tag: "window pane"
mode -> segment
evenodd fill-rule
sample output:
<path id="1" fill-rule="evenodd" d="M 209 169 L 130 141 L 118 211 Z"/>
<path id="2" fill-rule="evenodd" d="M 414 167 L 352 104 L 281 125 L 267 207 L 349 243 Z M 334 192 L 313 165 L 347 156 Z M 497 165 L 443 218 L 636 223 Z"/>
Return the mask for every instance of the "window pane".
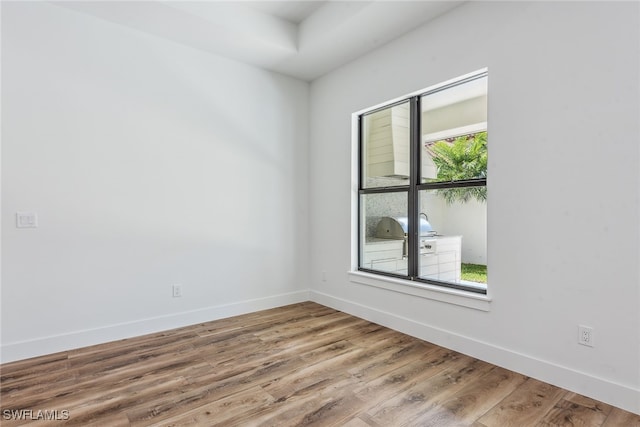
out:
<path id="1" fill-rule="evenodd" d="M 361 182 L 362 188 L 368 188 L 409 185 L 410 135 L 410 116 L 409 101 L 404 103 L 380 110 L 363 116 L 362 121 L 362 168 Z"/>
<path id="2" fill-rule="evenodd" d="M 484 198 L 471 197 L 465 202 L 459 201 L 449 202 L 443 194 L 451 189 L 442 190 L 425 190 L 419 192 L 419 204 L 422 220 L 427 217 L 431 228 L 435 231 L 435 235 L 431 236 L 421 232 L 420 243 L 419 278 L 443 281 L 480 289 L 486 289 L 487 242 L 486 223 L 486 202 Z"/>
<path id="3" fill-rule="evenodd" d="M 361 195 L 360 204 L 361 213 L 360 222 L 360 267 L 375 270 L 407 275 L 407 209 L 408 198 L 406 192 L 401 192 L 370 194 Z"/>
<path id="4" fill-rule="evenodd" d="M 425 95 L 421 99 L 421 182 L 452 181 L 486 177 L 487 167 L 487 76 Z"/>

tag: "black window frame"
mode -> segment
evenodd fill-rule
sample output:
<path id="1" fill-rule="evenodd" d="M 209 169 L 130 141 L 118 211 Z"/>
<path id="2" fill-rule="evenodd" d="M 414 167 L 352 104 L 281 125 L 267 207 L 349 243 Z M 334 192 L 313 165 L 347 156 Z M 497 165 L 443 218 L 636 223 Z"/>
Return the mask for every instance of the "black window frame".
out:
<path id="1" fill-rule="evenodd" d="M 358 131 L 358 199 L 357 206 L 358 218 L 357 223 L 358 229 L 357 236 L 358 240 L 357 265 L 358 271 L 407 280 L 486 295 L 486 288 L 470 286 L 464 284 L 419 277 L 419 258 L 420 254 L 419 243 L 419 223 L 420 213 L 418 208 L 420 191 L 487 186 L 487 177 L 450 181 L 440 181 L 421 183 L 420 179 L 421 153 L 421 101 L 423 97 L 441 91 L 488 76 L 488 71 L 482 71 L 423 92 L 397 100 L 358 115 L 357 127 Z M 389 187 L 375 187 L 365 188 L 363 177 L 364 131 L 364 117 L 374 113 L 409 101 L 410 149 L 409 184 Z M 407 192 L 408 242 L 407 275 L 362 267 L 363 242 L 362 205 L 363 195 L 372 194 L 386 194 L 396 192 Z"/>

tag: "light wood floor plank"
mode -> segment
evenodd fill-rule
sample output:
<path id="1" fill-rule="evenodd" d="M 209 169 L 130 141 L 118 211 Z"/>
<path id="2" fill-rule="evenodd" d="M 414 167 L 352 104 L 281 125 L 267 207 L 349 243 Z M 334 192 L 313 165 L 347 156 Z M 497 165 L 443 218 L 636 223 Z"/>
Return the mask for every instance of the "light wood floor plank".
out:
<path id="1" fill-rule="evenodd" d="M 444 400 L 419 417 L 419 423 L 420 427 L 457 426 L 466 426 L 470 425 L 525 382 L 527 377 L 499 367 L 495 367 L 476 381 L 471 381 L 447 399 Z"/>
<path id="2" fill-rule="evenodd" d="M 424 381 L 440 373 L 446 369 L 446 360 L 450 360 L 451 363 L 455 363 L 454 360 L 459 360 L 458 353 L 453 353 L 445 349 L 439 348 L 429 352 L 431 357 L 420 358 L 398 366 L 394 365 L 383 365 L 384 369 L 381 373 L 379 369 L 367 371 L 365 374 L 361 374 L 357 377 L 361 380 L 361 384 L 354 391 L 358 397 L 365 401 L 369 402 L 373 405 L 393 398 L 406 389 L 422 381 Z M 465 359 L 465 362 L 470 359 Z"/>
<path id="3" fill-rule="evenodd" d="M 371 425 L 366 423 L 361 419 L 356 417 L 351 419 L 344 423 L 342 427 L 371 427 Z"/>
<path id="4" fill-rule="evenodd" d="M 538 425 L 547 427 L 554 426 L 564 426 L 568 427 L 579 426 L 601 426 L 607 418 L 607 414 L 592 406 L 588 407 L 580 404 L 571 402 L 565 399 L 561 399 L 545 416 Z"/>
<path id="5" fill-rule="evenodd" d="M 484 424 L 488 427 L 492 426 L 517 427 L 525 425 L 537 425 L 545 415 L 567 392 L 555 386 L 530 378 L 518 388 L 482 417 L 478 421 Z"/>
<path id="6" fill-rule="evenodd" d="M 206 426 L 227 425 L 231 424 L 231 419 L 238 416 L 253 410 L 257 407 L 262 407 L 274 400 L 272 396 L 264 391 L 259 386 L 255 386 L 246 390 L 212 402 L 207 404 L 201 405 L 191 410 L 168 419 L 164 419 L 160 422 L 152 425 L 163 426 Z"/>
<path id="7" fill-rule="evenodd" d="M 439 373 L 423 381 L 418 381 L 392 398 L 379 404 L 368 412 L 378 424 L 390 426 L 420 425 L 422 416 L 445 399 L 454 394 L 470 381 L 474 381 L 494 366 L 478 360 L 469 358 L 469 361 L 458 361 L 462 365 L 456 366 L 452 363 Z"/>
<path id="8" fill-rule="evenodd" d="M 613 408 L 604 423 L 602 427 L 640 427 L 640 415 L 635 414 L 624 411 L 618 408 Z"/>
<path id="9" fill-rule="evenodd" d="M 363 427 L 432 426 L 455 427 L 557 426 L 640 427 L 640 416 L 492 365 L 315 303 L 305 302 L 147 335 L 0 365 L 0 406 L 3 426 L 171 426 L 318 426 Z M 69 420 L 28 419 L 39 410 L 68 411 Z"/>
<path id="10" fill-rule="evenodd" d="M 255 413 L 248 413 L 233 421 L 230 425 L 244 426 L 248 425 L 265 426 L 309 426 L 313 425 L 324 426 L 341 426 L 347 418 L 352 416 L 354 408 L 359 407 L 363 402 L 353 395 L 351 379 L 347 377 L 332 376 L 303 388 L 295 390 L 292 394 L 282 397 L 266 407 Z"/>

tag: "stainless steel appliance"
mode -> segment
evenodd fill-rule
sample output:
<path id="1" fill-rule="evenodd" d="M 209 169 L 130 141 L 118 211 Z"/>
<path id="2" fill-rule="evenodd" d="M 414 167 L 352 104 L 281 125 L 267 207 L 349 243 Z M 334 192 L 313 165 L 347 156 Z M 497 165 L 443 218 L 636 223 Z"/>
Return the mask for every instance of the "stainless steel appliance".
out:
<path id="1" fill-rule="evenodd" d="M 408 255 L 408 217 L 382 217 L 377 225 L 375 237 L 385 239 L 403 240 L 403 258 Z M 436 246 L 436 239 L 432 238 L 438 234 L 434 231 L 425 214 L 421 214 L 420 219 L 420 253 L 423 254 L 435 252 Z"/>

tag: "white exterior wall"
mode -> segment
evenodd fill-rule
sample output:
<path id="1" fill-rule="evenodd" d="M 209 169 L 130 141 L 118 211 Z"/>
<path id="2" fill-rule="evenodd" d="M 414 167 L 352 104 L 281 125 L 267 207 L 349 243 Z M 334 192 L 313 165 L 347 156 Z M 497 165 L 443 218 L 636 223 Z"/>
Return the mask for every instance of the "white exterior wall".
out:
<path id="1" fill-rule="evenodd" d="M 207 54 L 45 2 L 2 2 L 2 362 L 175 327 L 308 299 L 307 270 L 307 195 L 308 83 Z M 16 211 L 37 211 L 39 223 L 38 229 L 15 229 Z M 183 284 L 183 298 L 171 298 L 171 284 Z"/>
<path id="2" fill-rule="evenodd" d="M 640 413 L 639 173 L 640 101 L 638 84 L 640 57 L 640 5 L 636 2 L 469 2 L 440 18 L 311 83 L 310 200 L 312 299 L 526 374 Z M 352 113 L 485 67 L 489 69 L 489 153 L 488 216 L 489 312 L 434 300 L 352 282 L 347 272 L 352 268 Z M 578 323 L 594 327 L 596 346 L 592 348 L 577 344 Z"/>

